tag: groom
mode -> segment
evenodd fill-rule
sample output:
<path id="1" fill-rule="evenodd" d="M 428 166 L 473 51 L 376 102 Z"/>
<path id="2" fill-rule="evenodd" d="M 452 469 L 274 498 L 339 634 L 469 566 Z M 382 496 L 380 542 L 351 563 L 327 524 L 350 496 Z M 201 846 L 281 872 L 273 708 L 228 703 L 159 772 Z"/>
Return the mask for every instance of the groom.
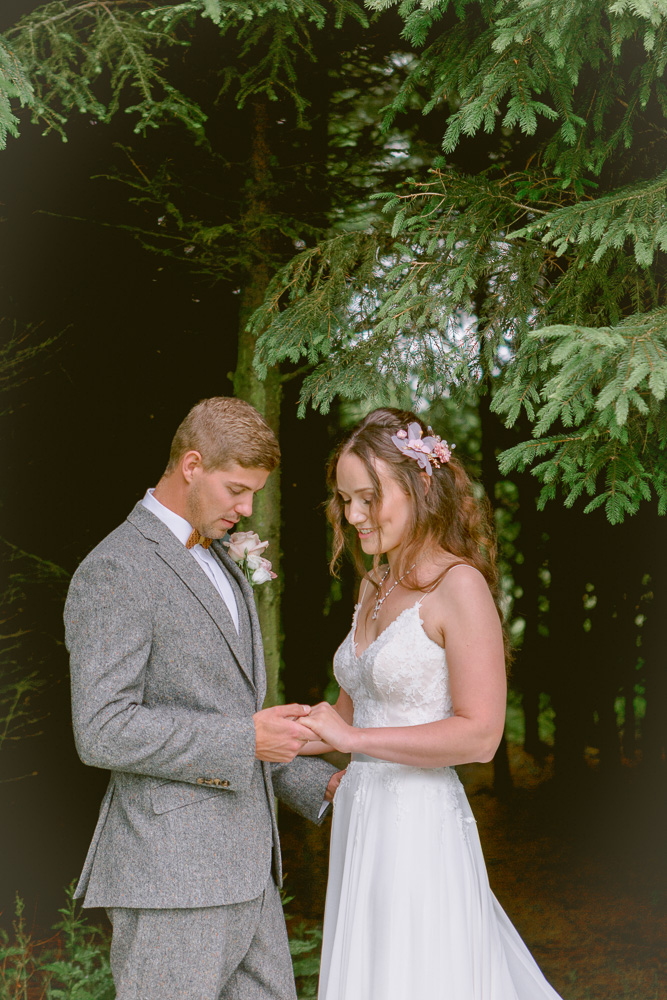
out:
<path id="1" fill-rule="evenodd" d="M 219 540 L 252 511 L 253 498 L 280 460 L 278 442 L 258 411 L 241 400 L 221 397 L 203 400 L 191 410 L 176 432 L 165 474 L 122 523 L 85 558 L 73 577 L 65 609 L 66 643 L 71 655 L 73 723 L 77 748 L 84 763 L 111 770 L 111 778 L 77 891 L 88 907 L 106 907 L 113 926 L 111 962 L 118 1000 L 294 1000 L 296 995 L 279 893 L 281 866 L 273 793 L 317 823 L 323 800 L 332 798 L 336 770 L 321 759 L 295 756 L 313 733 L 298 721 L 310 708 L 296 704 L 261 710 L 266 688 L 260 629 L 250 586 Z"/>

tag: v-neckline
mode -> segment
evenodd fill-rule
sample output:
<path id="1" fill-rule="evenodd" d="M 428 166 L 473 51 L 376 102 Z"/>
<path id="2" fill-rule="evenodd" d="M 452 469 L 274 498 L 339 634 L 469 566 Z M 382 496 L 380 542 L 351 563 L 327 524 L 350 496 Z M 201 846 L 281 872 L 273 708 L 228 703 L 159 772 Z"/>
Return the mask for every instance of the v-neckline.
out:
<path id="1" fill-rule="evenodd" d="M 401 619 L 406 613 L 420 608 L 423 598 L 422 596 L 418 601 L 402 610 L 369 644 L 361 653 L 357 653 L 357 646 L 356 635 L 358 624 L 358 614 L 361 608 L 361 604 L 357 605 L 355 612 L 351 633 L 352 641 L 352 649 L 355 660 L 359 661 L 392 627 L 395 623 Z M 419 614 L 419 621 L 423 631 L 423 623 Z"/>

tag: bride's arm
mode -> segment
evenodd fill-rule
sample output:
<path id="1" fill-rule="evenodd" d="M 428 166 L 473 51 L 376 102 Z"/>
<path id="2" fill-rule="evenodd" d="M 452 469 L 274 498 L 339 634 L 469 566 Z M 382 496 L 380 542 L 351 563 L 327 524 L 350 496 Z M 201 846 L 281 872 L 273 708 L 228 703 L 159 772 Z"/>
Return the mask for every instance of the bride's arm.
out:
<path id="1" fill-rule="evenodd" d="M 308 717 L 300 721 L 337 749 L 349 753 L 359 752 L 382 759 L 419 767 L 440 767 L 476 761 L 491 761 L 503 733 L 506 701 L 506 680 L 502 634 L 499 618 L 489 589 L 481 574 L 471 568 L 463 567 L 447 575 L 431 597 L 438 605 L 429 625 L 435 625 L 446 637 L 447 660 L 454 713 L 452 717 L 431 723 L 412 726 L 360 729 L 352 727 L 350 718 L 344 718 L 325 703 L 315 706 Z"/>
<path id="2" fill-rule="evenodd" d="M 353 704 L 351 699 L 347 693 L 341 688 L 337 703 L 333 706 L 328 706 L 331 710 L 336 712 L 344 722 L 351 726 L 353 718 Z M 298 755 L 312 755 L 328 753 L 336 750 L 336 747 L 322 740 L 315 739 L 304 744 Z"/>

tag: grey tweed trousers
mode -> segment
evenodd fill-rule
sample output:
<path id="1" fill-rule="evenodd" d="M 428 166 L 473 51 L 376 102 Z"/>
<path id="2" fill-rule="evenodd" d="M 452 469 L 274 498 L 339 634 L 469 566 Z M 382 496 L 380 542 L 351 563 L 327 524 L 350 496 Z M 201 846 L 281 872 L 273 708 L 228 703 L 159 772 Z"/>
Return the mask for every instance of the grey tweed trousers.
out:
<path id="1" fill-rule="evenodd" d="M 279 892 L 272 878 L 261 896 L 247 902 L 194 909 L 153 909 L 109 908 L 107 912 L 112 923 L 111 965 L 118 1000 L 296 1000 L 292 966 Z"/>

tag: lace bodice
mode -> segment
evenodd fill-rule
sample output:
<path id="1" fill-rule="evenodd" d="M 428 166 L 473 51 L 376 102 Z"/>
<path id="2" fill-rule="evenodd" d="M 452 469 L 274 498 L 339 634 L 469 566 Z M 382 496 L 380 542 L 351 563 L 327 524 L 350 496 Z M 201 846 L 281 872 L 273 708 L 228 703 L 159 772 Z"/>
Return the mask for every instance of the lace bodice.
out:
<path id="1" fill-rule="evenodd" d="M 360 605 L 355 608 L 351 630 L 334 656 L 334 676 L 351 698 L 354 706 L 354 725 L 361 728 L 414 725 L 436 721 L 453 715 L 445 651 L 426 634 L 420 616 L 421 600 L 400 613 L 358 657 L 354 640 Z"/>

